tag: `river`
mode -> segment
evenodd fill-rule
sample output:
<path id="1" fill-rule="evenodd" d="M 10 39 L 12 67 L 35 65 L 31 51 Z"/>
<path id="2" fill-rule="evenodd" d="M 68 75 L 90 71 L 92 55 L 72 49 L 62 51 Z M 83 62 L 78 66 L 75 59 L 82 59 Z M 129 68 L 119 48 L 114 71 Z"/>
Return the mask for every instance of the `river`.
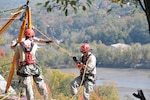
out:
<path id="1" fill-rule="evenodd" d="M 104 82 L 111 83 L 116 83 L 116 86 L 120 95 L 120 100 L 138 100 L 140 99 L 135 98 L 132 94 L 137 92 L 138 89 L 142 89 L 146 98 L 146 100 L 150 100 L 150 69 L 135 69 L 129 68 L 125 69 L 111 68 L 97 68 L 97 73 L 96 78 L 97 76 L 96 85 L 103 85 Z M 74 68 L 72 69 L 68 68 L 70 69 L 59 69 L 63 72 L 68 73 L 77 73 L 77 74 L 79 73 L 78 69 Z M 128 99 L 127 98 L 128 96 Z"/>

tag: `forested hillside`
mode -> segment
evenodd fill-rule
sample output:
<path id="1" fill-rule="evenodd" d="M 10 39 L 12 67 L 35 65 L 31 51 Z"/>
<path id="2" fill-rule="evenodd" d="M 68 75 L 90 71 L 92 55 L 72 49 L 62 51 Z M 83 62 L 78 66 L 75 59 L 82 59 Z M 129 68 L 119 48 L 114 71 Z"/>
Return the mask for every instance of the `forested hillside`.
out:
<path id="1" fill-rule="evenodd" d="M 47 14 L 46 9 L 40 6 L 36 6 L 34 5 L 41 0 L 34 0 L 30 3 L 32 10 L 32 21 L 34 26 L 35 26 L 55 41 L 58 41 L 62 47 L 66 49 L 74 55 L 80 56 L 79 51 L 81 42 L 86 42 L 92 45 L 93 51 L 96 55 L 98 60 L 97 62 L 97 66 L 120 67 L 136 67 L 138 66 L 143 67 L 148 66 L 150 58 L 149 50 L 150 46 L 149 47 L 150 38 L 148 32 L 148 27 L 145 14 L 140 7 L 136 8 L 135 9 L 135 5 L 124 5 L 122 8 L 121 6 L 107 1 L 101 0 L 102 1 L 96 0 L 93 2 L 93 6 L 85 11 L 80 11 L 76 14 L 70 11 L 67 17 L 62 12 L 58 10 L 48 13 Z M 70 59 L 67 54 L 51 44 L 50 44 L 39 51 L 38 55 L 38 59 L 41 65 L 53 67 L 57 68 L 62 67 L 68 67 L 73 66 L 71 57 Z M 7 55 L 9 55 L 14 51 L 10 51 L 9 46 L 8 46 L 11 41 L 18 36 L 19 30 L 20 32 L 20 27 L 22 22 L 18 19 L 16 19 L 0 37 L 4 39 L 2 44 L 0 47 L 5 50 Z M 9 0 L 9 2 L 6 0 L 1 0 L 0 3 L 1 8 L 1 12 L 4 10 L 19 7 L 27 2 L 26 1 L 18 0 Z M 112 49 L 111 44 L 115 44 L 117 43 L 124 43 L 130 45 L 130 49 L 123 51 L 119 48 L 120 49 Z M 10 12 L 6 12 L 0 13 L 0 18 L 9 18 L 13 15 L 10 14 L 16 11 L 12 11 Z M 0 19 L 0 29 L 8 20 Z M 44 38 L 40 33 L 35 30 L 37 38 L 38 37 Z M 18 18 L 19 18 L 23 15 L 21 15 Z"/>

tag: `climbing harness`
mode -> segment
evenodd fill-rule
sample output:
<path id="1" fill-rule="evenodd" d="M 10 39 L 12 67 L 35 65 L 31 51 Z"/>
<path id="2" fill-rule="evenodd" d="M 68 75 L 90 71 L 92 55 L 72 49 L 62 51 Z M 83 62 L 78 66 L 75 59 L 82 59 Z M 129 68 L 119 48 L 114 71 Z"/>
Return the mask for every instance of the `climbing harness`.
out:
<path id="1" fill-rule="evenodd" d="M 79 93 L 80 92 L 82 87 L 81 87 L 83 84 L 85 80 L 86 73 L 87 67 L 86 69 L 87 65 L 86 67 L 88 61 L 91 59 L 89 58 L 91 55 L 91 54 L 87 56 L 86 59 L 83 59 L 83 55 L 81 61 L 84 65 L 82 66 L 86 66 L 80 70 L 82 70 L 82 75 L 81 74 L 80 72 L 81 77 L 82 76 L 81 81 L 80 85 L 79 86 L 78 93 L 77 94 L 72 96 L 71 100 L 74 99 L 75 99 L 75 98 Z"/>
<path id="2" fill-rule="evenodd" d="M 31 52 L 33 48 L 34 44 L 32 43 L 29 45 L 27 45 L 23 42 L 21 42 L 21 47 L 22 45 L 23 50 L 25 53 L 25 61 L 20 62 L 20 66 L 26 65 L 27 63 L 27 65 L 30 64 L 34 64 L 35 62 L 35 60 L 33 60 Z"/>

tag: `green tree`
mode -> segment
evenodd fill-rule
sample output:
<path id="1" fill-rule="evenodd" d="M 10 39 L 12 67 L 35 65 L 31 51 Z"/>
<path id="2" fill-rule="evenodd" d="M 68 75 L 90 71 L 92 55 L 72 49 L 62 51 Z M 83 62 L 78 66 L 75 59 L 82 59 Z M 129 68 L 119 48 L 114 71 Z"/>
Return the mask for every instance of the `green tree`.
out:
<path id="1" fill-rule="evenodd" d="M 86 6 L 90 7 L 94 1 L 90 0 L 85 0 L 87 1 L 81 0 L 56 0 L 50 1 L 52 0 L 47 0 L 43 5 L 45 8 L 46 6 L 47 12 L 50 12 L 54 10 L 55 9 L 64 11 L 64 12 L 67 17 L 69 10 L 70 12 L 70 8 L 72 8 L 71 12 L 73 10 L 76 14 L 79 9 L 77 9 L 81 7 L 83 9 L 81 10 L 86 10 L 87 8 Z M 137 6 L 139 3 L 145 13 L 147 18 L 147 20 L 149 27 L 149 34 L 150 32 L 150 1 L 148 0 L 144 0 L 142 4 L 142 1 L 140 0 L 129 0 L 131 1 L 127 0 L 109 0 L 112 2 L 118 3 L 122 6 L 121 7 L 126 3 L 130 4 L 134 3 L 137 8 Z M 111 8 L 107 11 L 111 11 L 113 9 Z M 39 3 L 36 5 L 40 5 L 43 3 Z"/>
<path id="2" fill-rule="evenodd" d="M 114 83 L 109 83 L 109 84 L 106 82 L 104 82 L 103 86 L 99 86 L 98 89 L 98 94 L 102 100 L 119 100 L 120 96 L 119 98 L 119 95 L 118 91 L 115 86 L 117 85 Z"/>

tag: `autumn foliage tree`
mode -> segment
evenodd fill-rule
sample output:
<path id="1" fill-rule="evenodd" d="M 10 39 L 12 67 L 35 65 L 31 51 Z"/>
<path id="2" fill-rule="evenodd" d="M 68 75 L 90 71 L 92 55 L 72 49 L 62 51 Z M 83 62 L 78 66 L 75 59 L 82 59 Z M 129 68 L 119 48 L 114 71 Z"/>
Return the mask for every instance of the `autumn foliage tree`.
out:
<path id="1" fill-rule="evenodd" d="M 0 56 L 5 57 L 5 53 L 3 49 L 0 48 Z"/>

